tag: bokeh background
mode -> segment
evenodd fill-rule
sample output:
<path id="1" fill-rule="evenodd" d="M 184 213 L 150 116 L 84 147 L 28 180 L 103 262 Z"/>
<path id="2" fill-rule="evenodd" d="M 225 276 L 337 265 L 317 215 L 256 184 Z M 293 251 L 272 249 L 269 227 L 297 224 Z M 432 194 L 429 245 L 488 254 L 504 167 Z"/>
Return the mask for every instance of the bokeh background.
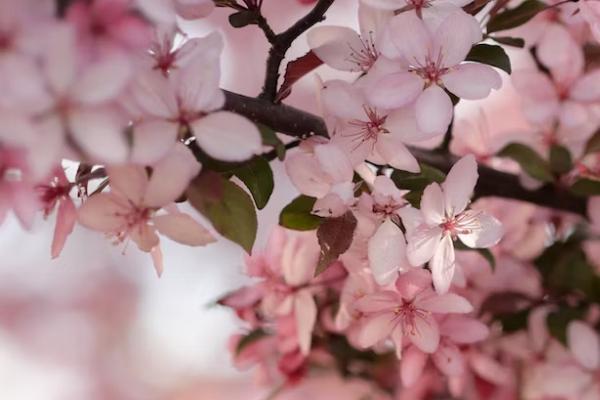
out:
<path id="1" fill-rule="evenodd" d="M 204 248 L 189 248 L 163 239 L 165 271 L 160 279 L 156 276 L 149 255 L 138 252 L 134 245 L 125 248 L 113 245 L 99 234 L 76 227 L 59 259 L 50 261 L 50 245 L 54 223 L 40 217 L 31 232 L 25 232 L 11 216 L 0 228 L 0 399 L 21 400 L 177 400 L 266 399 L 273 389 L 254 386 L 252 371 L 237 371 L 231 365 L 227 339 L 241 328 L 230 310 L 214 305 L 215 299 L 247 282 L 243 272 L 244 256 L 241 248 L 224 240 Z M 215 29 L 221 31 L 227 40 L 223 60 L 223 88 L 255 96 L 261 89 L 267 44 L 259 30 L 252 27 L 236 30 L 227 25 L 228 10 L 218 9 L 209 19 L 181 25 L 189 36 L 202 36 Z M 324 375 L 281 395 L 277 399 L 368 399 L 369 389 L 358 382 L 341 384 L 336 377 Z M 277 223 L 279 210 L 297 194 L 285 176 L 281 163 L 274 161 L 276 188 L 269 205 L 259 213 L 258 249 L 265 242 L 270 227 Z M 476 109 L 464 101 L 459 107 L 462 115 L 476 114 L 480 107 L 490 107 L 503 116 L 494 127 L 503 131 L 520 128 L 523 123 L 516 110 L 509 84 L 503 90 L 493 95 Z M 296 0 L 265 0 L 265 13 L 276 31 L 284 29 L 309 10 Z M 296 86 L 287 103 L 315 112 L 315 80 L 308 76 Z M 337 0 L 328 15 L 327 24 L 356 25 L 356 0 Z M 292 48 L 288 57 L 300 56 L 309 49 L 302 37 Z M 343 77 L 341 73 L 322 68 L 318 71 L 322 78 Z M 328 391 L 329 387 L 337 390 L 334 398 Z M 74 167 L 67 164 L 67 172 L 73 172 Z M 347 394 L 339 393 L 340 385 Z"/>

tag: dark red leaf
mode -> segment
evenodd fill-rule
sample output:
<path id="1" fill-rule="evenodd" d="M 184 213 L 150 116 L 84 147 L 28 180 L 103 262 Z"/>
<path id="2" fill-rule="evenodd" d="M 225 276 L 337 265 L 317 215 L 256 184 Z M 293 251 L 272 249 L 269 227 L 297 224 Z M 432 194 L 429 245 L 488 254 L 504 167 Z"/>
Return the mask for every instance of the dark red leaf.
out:
<path id="1" fill-rule="evenodd" d="M 308 73 L 323 64 L 323 61 L 316 56 L 311 50 L 303 56 L 288 63 L 285 71 L 284 81 L 277 94 L 275 101 L 280 102 L 291 94 L 292 86 L 300 79 Z"/>
<path id="2" fill-rule="evenodd" d="M 321 248 L 321 252 L 318 267 L 317 265 L 316 275 L 320 274 L 324 271 L 341 255 L 348 250 L 352 242 L 355 229 L 357 225 L 357 221 L 353 213 L 349 211 L 340 217 L 330 218 L 326 219 L 319 227 L 317 231 L 318 242 Z"/>

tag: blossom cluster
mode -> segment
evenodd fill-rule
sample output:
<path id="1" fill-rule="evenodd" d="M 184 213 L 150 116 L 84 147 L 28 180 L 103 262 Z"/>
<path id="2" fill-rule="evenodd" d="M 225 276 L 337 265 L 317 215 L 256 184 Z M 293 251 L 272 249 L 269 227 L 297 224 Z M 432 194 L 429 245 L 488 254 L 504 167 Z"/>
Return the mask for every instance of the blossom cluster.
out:
<path id="1" fill-rule="evenodd" d="M 124 249 L 130 241 L 150 255 L 159 276 L 163 271 L 160 235 L 187 246 L 205 246 L 223 236 L 247 249 L 247 273 L 255 282 L 224 296 L 218 303 L 234 310 L 248 331 L 230 340 L 235 364 L 241 367 L 258 366 L 262 383 L 293 385 L 310 378 L 311 372 L 326 367 L 368 381 L 380 398 L 425 399 L 447 396 L 469 399 L 600 399 L 600 240 L 600 68 L 597 59 L 600 36 L 600 5 L 594 0 L 513 2 L 456 0 L 356 0 L 359 27 L 318 24 L 334 0 L 298 1 L 312 11 L 289 29 L 276 35 L 262 11 L 271 0 L 0 0 L 0 224 L 12 212 L 26 230 L 31 228 L 36 217 L 57 214 L 51 257 L 59 256 L 76 225 L 98 232 Z M 254 99 L 220 89 L 223 37 L 216 31 L 204 37 L 187 37 L 180 21 L 202 19 L 214 12 L 233 12 L 227 21 L 236 29 L 252 26 L 263 31 L 271 45 L 264 92 Z M 273 191 L 272 161 L 278 159 L 300 196 L 284 208 L 264 250 L 254 249 L 258 210 L 265 207 Z M 296 81 L 322 64 L 339 73 L 339 79 L 315 80 L 319 117 L 280 104 Z M 502 129 L 502 111 L 482 111 L 478 119 L 459 114 L 457 105 L 484 100 L 509 91 L 524 122 L 517 130 Z M 279 69 L 289 47 L 305 30 L 309 53 L 290 63 L 279 87 Z M 195 209 L 186 213 L 177 204 L 187 202 Z M 315 121 L 308 130 L 299 127 L 307 121 Z M 196 210 L 209 224 L 197 222 Z"/>

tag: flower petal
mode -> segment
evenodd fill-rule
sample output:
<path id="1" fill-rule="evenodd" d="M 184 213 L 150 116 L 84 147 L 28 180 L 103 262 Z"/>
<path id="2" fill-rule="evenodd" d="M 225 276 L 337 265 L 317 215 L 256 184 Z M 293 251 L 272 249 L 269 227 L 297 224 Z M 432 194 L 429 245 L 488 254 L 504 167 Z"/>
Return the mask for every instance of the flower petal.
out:
<path id="1" fill-rule="evenodd" d="M 453 313 L 463 314 L 473 311 L 473 307 L 467 299 L 454 293 L 446 293 L 441 295 L 433 294 L 428 295 L 422 298 L 417 298 L 415 301 L 416 306 L 421 309 L 434 313 L 444 314 Z"/>
<path id="2" fill-rule="evenodd" d="M 479 227 L 475 229 L 471 229 L 469 234 L 458 234 L 458 236 L 464 244 L 472 248 L 488 248 L 498 243 L 501 239 L 503 235 L 503 226 L 496 218 L 486 213 L 481 213 L 476 217 Z"/>
<path id="3" fill-rule="evenodd" d="M 597 370 L 600 366 L 600 338 L 597 333 L 590 326 L 583 322 L 575 320 L 575 321 L 570 322 L 567 328 L 567 340 L 569 348 L 578 362 L 585 368 L 591 370 Z"/>
<path id="4" fill-rule="evenodd" d="M 126 225 L 126 219 L 122 216 L 130 210 L 112 193 L 100 193 L 88 198 L 78 210 L 78 222 L 82 225 L 90 229 L 102 232 L 109 233 L 118 231 L 122 226 Z"/>
<path id="5" fill-rule="evenodd" d="M 399 137 L 392 134 L 382 134 L 378 139 L 375 146 L 376 151 L 383 159 L 390 166 L 397 169 L 415 173 L 420 172 L 420 167 L 417 160 L 402 142 Z"/>
<path id="6" fill-rule="evenodd" d="M 451 101 L 447 94 L 437 85 L 433 85 L 423 91 L 416 101 L 415 109 L 418 128 L 427 134 L 443 134 L 447 129 L 453 116 L 453 106 Z"/>
<path id="7" fill-rule="evenodd" d="M 491 67 L 486 65 L 475 63 L 464 63 L 456 67 L 448 73 L 442 76 L 442 80 L 446 88 L 455 95 L 461 98 L 471 100 L 483 99 L 489 95 L 492 89 L 499 90 L 502 85 L 502 79 L 498 72 Z"/>
<path id="8" fill-rule="evenodd" d="M 490 330 L 487 325 L 474 318 L 462 315 L 449 315 L 440 325 L 440 330 L 442 335 L 448 338 L 453 342 L 459 344 L 467 344 L 479 342 L 485 340 L 489 335 Z"/>
<path id="9" fill-rule="evenodd" d="M 219 160 L 235 162 L 236 161 L 244 161 L 249 159 L 256 154 L 260 153 L 262 146 L 262 141 L 260 133 L 254 124 L 244 117 L 231 112 L 222 111 L 210 114 L 202 118 L 193 121 L 190 125 L 199 146 L 209 155 Z"/>
<path id="10" fill-rule="evenodd" d="M 409 338 L 412 343 L 422 351 L 426 353 L 434 353 L 438 347 L 440 339 L 439 331 L 437 323 L 434 318 L 430 315 L 425 314 L 424 316 L 418 315 L 414 318 L 414 327 L 405 328 L 404 334 Z"/>
<path id="11" fill-rule="evenodd" d="M 403 354 L 400 370 L 400 375 L 403 387 L 410 387 L 418 381 L 423 372 L 429 356 L 413 346 L 409 346 Z"/>
<path id="12" fill-rule="evenodd" d="M 432 258 L 442 238 L 442 230 L 439 226 L 430 227 L 423 225 L 413 231 L 414 232 L 408 236 L 407 257 L 412 266 L 421 266 Z"/>
<path id="13" fill-rule="evenodd" d="M 113 55 L 99 62 L 92 64 L 86 68 L 70 90 L 72 96 L 80 102 L 91 105 L 97 104 L 114 99 L 121 93 L 128 83 L 132 75 L 132 68 L 129 61 L 126 57 L 122 56 Z"/>
<path id="14" fill-rule="evenodd" d="M 465 209 L 473 193 L 476 183 L 478 179 L 477 164 L 475 157 L 471 154 L 463 157 L 454 164 L 442 185 L 444 195 L 445 207 L 445 212 L 452 216 L 458 215 Z"/>
<path id="15" fill-rule="evenodd" d="M 461 352 L 456 345 L 448 341 L 443 341 L 432 357 L 434 363 L 441 372 L 447 376 L 455 376 L 463 374 L 465 369 L 465 361 Z"/>
<path id="16" fill-rule="evenodd" d="M 200 171 L 200 165 L 195 159 L 188 148 L 179 143 L 173 147 L 170 153 L 154 166 L 152 174 L 145 192 L 143 202 L 145 206 L 155 208 L 162 207 L 171 203 L 178 199 L 183 194 L 189 183 Z"/>
<path id="17" fill-rule="evenodd" d="M 400 108 L 413 102 L 421 93 L 424 87 L 424 80 L 415 74 L 408 72 L 400 72 L 387 75 L 377 80 L 373 86 L 369 88 L 366 94 L 368 100 L 373 106 L 389 109 Z"/>
<path id="18" fill-rule="evenodd" d="M 457 65 L 465 59 L 473 44 L 482 40 L 482 32 L 478 22 L 475 18 L 461 10 L 457 9 L 446 17 L 437 29 L 433 37 L 434 47 L 433 60 L 439 53 L 443 67 L 451 67 Z"/>
<path id="19" fill-rule="evenodd" d="M 360 57 L 364 49 L 364 45 L 358 33 L 349 28 L 341 26 L 319 26 L 310 30 L 307 35 L 307 40 L 309 46 L 319 59 L 332 68 L 344 71 L 359 72 L 363 72 L 360 63 L 353 61 Z"/>
<path id="20" fill-rule="evenodd" d="M 395 314 L 386 312 L 384 313 L 378 314 L 364 319 L 357 338 L 357 343 L 364 348 L 371 347 L 389 336 L 397 323 L 394 318 Z"/>
<path id="21" fill-rule="evenodd" d="M 317 316 L 317 307 L 313 297 L 309 290 L 300 290 L 294 297 L 294 313 L 296 320 L 296 326 L 299 344 L 302 354 L 307 355 L 309 354 L 312 340 L 312 331 L 313 331 Z"/>
<path id="22" fill-rule="evenodd" d="M 437 292 L 441 294 L 445 293 L 449 290 L 455 270 L 455 253 L 452 238 L 449 234 L 443 235 L 443 237 L 432 258 L 429 263 L 431 270 L 433 283 Z"/>
<path id="23" fill-rule="evenodd" d="M 77 211 L 72 201 L 69 197 L 68 199 L 62 199 L 57 212 L 56 223 L 53 238 L 51 249 L 51 256 L 53 259 L 59 256 L 65 244 L 67 237 L 72 233 L 75 223 L 77 220 Z"/>
<path id="24" fill-rule="evenodd" d="M 210 232 L 188 215 L 184 213 L 170 213 L 172 214 L 161 215 L 153 217 L 152 221 L 158 232 L 179 243 L 190 246 L 202 246 L 216 241 Z"/>
<path id="25" fill-rule="evenodd" d="M 179 124 L 159 119 L 142 121 L 133 128 L 133 142 L 130 157 L 130 162 L 146 165 L 151 165 L 155 163 L 167 154 L 176 142 L 179 131 Z"/>
<path id="26" fill-rule="evenodd" d="M 439 225 L 445 220 L 446 214 L 445 196 L 439 184 L 434 182 L 430 184 L 424 189 L 420 205 L 425 221 L 430 225 Z"/>
<path id="27" fill-rule="evenodd" d="M 405 254 L 406 244 L 403 234 L 399 227 L 389 219 L 386 219 L 371 238 L 368 244 L 368 254 L 369 264 L 376 282 L 381 285 L 386 285 L 393 282 L 397 276 L 398 272 L 405 270 L 409 267 Z"/>

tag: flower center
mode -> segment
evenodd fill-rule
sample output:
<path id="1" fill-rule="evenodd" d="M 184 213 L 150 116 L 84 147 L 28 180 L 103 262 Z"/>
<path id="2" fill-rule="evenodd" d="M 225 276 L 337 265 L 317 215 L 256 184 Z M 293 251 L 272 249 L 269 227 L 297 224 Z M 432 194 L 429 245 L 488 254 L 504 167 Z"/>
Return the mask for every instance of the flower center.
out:
<path id="1" fill-rule="evenodd" d="M 426 60 L 424 65 L 417 62 L 415 67 L 408 70 L 415 73 L 422 78 L 425 82 L 425 86 L 427 87 L 433 84 L 442 86 L 441 77 L 449 71 L 449 69 L 443 66 L 442 51 L 438 55 L 436 60 L 433 60 L 429 55 Z"/>
<path id="2" fill-rule="evenodd" d="M 367 72 L 371 68 L 378 58 L 380 53 L 376 48 L 373 36 L 373 32 L 369 32 L 369 36 L 366 38 L 360 37 L 361 41 L 361 47 L 357 49 L 353 48 L 349 43 L 348 45 L 350 48 L 351 52 L 348 60 L 353 63 L 357 65 L 363 72 Z"/>
<path id="3" fill-rule="evenodd" d="M 359 128 L 346 136 L 352 137 L 354 141 L 358 141 L 356 148 L 366 141 L 372 141 L 374 145 L 380 133 L 389 133 L 389 132 L 384 125 L 388 115 L 379 115 L 376 109 L 367 105 L 363 105 L 363 109 L 368 120 L 358 120 L 358 119 L 349 121 L 349 125 Z"/>
<path id="4" fill-rule="evenodd" d="M 403 330 L 404 334 L 410 333 L 411 335 L 415 335 L 419 334 L 418 327 L 416 323 L 417 318 L 424 319 L 429 313 L 426 311 L 418 308 L 411 302 L 407 302 L 397 307 L 395 311 L 396 317 L 402 325 Z"/>
<path id="5" fill-rule="evenodd" d="M 478 218 L 481 212 L 477 211 L 469 210 L 459 214 L 454 217 L 448 217 L 439 225 L 442 229 L 444 234 L 450 234 L 454 240 L 458 234 L 469 234 L 482 228 Z"/>

